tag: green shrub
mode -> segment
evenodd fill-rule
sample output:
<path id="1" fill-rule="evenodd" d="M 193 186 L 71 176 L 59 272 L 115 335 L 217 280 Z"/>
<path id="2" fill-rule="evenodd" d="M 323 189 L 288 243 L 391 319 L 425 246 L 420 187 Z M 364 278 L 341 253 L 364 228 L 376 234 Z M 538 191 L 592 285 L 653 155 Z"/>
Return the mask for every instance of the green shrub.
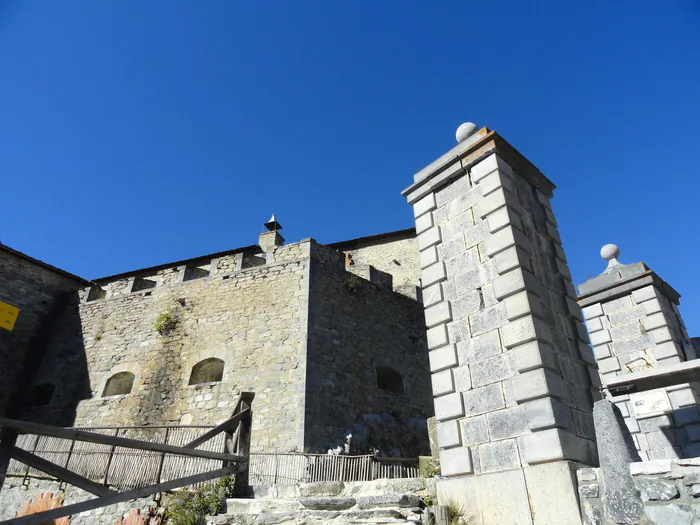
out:
<path id="1" fill-rule="evenodd" d="M 168 313 L 163 313 L 157 317 L 155 322 L 154 327 L 158 333 L 162 336 L 166 335 L 176 328 L 177 324 L 177 320 L 172 314 Z"/>
<path id="2" fill-rule="evenodd" d="M 164 505 L 167 509 L 165 515 L 168 525 L 206 525 L 206 516 L 217 515 L 220 511 L 222 499 L 234 496 L 234 480 L 233 475 L 219 479 L 215 484 L 200 487 L 195 489 L 178 491 L 166 497 Z"/>

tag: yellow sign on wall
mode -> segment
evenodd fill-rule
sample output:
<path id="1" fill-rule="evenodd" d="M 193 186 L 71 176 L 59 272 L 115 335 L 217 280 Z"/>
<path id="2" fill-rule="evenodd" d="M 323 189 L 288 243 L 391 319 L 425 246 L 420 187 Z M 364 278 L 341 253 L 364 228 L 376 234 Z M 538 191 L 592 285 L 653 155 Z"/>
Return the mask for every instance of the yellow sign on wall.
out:
<path id="1" fill-rule="evenodd" d="M 0 328 L 3 328 L 12 331 L 15 325 L 17 318 L 19 314 L 20 310 L 19 308 L 6 303 L 0 301 Z"/>

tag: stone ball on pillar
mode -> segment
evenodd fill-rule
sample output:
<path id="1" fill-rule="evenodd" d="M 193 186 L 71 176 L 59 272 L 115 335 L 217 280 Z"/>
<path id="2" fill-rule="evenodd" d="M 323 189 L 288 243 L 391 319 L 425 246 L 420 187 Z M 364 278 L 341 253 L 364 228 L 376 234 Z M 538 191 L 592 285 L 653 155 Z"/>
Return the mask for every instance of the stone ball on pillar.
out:
<path id="1" fill-rule="evenodd" d="M 605 244 L 601 249 L 600 254 L 602 258 L 608 261 L 619 258 L 620 251 L 618 246 L 614 244 Z"/>
<path id="2" fill-rule="evenodd" d="M 456 139 L 458 143 L 461 143 L 474 134 L 478 129 L 476 124 L 469 122 L 461 124 L 458 128 L 456 132 Z"/>

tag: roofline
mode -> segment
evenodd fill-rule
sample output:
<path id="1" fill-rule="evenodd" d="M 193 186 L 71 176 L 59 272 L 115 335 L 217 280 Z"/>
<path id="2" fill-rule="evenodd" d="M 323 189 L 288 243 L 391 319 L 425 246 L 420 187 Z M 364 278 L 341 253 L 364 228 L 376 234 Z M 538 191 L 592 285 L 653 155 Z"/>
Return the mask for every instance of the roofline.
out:
<path id="1" fill-rule="evenodd" d="M 353 245 L 374 241 L 382 240 L 397 237 L 415 236 L 416 232 L 415 228 L 408 228 L 406 229 L 363 237 L 354 239 L 327 244 L 326 246 L 341 250 L 344 249 L 350 249 Z"/>
<path id="2" fill-rule="evenodd" d="M 12 254 L 20 258 L 35 264 L 49 270 L 76 281 L 84 285 L 92 284 L 91 282 L 83 278 L 39 260 L 32 257 L 24 253 L 14 249 L 4 244 L 0 244 L 0 249 Z"/>
<path id="3" fill-rule="evenodd" d="M 128 271 L 121 273 L 94 279 L 94 283 L 113 280 L 132 276 L 143 273 L 150 273 L 155 271 L 198 261 L 208 260 L 238 253 L 256 251 L 261 251 L 260 247 L 258 244 L 210 254 L 158 265 L 150 267 Z"/>

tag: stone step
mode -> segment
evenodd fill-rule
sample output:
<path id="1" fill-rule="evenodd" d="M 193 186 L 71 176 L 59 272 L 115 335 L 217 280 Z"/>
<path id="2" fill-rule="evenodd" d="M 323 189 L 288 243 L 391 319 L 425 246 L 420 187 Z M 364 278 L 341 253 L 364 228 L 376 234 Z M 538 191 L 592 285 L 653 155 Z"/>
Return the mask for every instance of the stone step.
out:
<path id="1" fill-rule="evenodd" d="M 408 509 L 384 508 L 379 509 L 361 510 L 356 509 L 343 511 L 333 510 L 302 510 L 283 512 L 244 513 L 232 513 L 211 517 L 207 520 L 207 525 L 231 525 L 235 524 L 246 525 L 254 525 L 301 524 L 319 524 L 328 523 L 340 525 L 355 524 L 407 523 L 404 513 Z M 419 509 L 410 509 L 414 511 Z"/>
<path id="2" fill-rule="evenodd" d="M 225 514 L 253 514 L 264 513 L 287 512 L 291 512 L 299 510 L 300 506 L 299 501 L 295 499 L 255 499 L 233 498 L 229 498 L 225 500 L 223 508 Z"/>

